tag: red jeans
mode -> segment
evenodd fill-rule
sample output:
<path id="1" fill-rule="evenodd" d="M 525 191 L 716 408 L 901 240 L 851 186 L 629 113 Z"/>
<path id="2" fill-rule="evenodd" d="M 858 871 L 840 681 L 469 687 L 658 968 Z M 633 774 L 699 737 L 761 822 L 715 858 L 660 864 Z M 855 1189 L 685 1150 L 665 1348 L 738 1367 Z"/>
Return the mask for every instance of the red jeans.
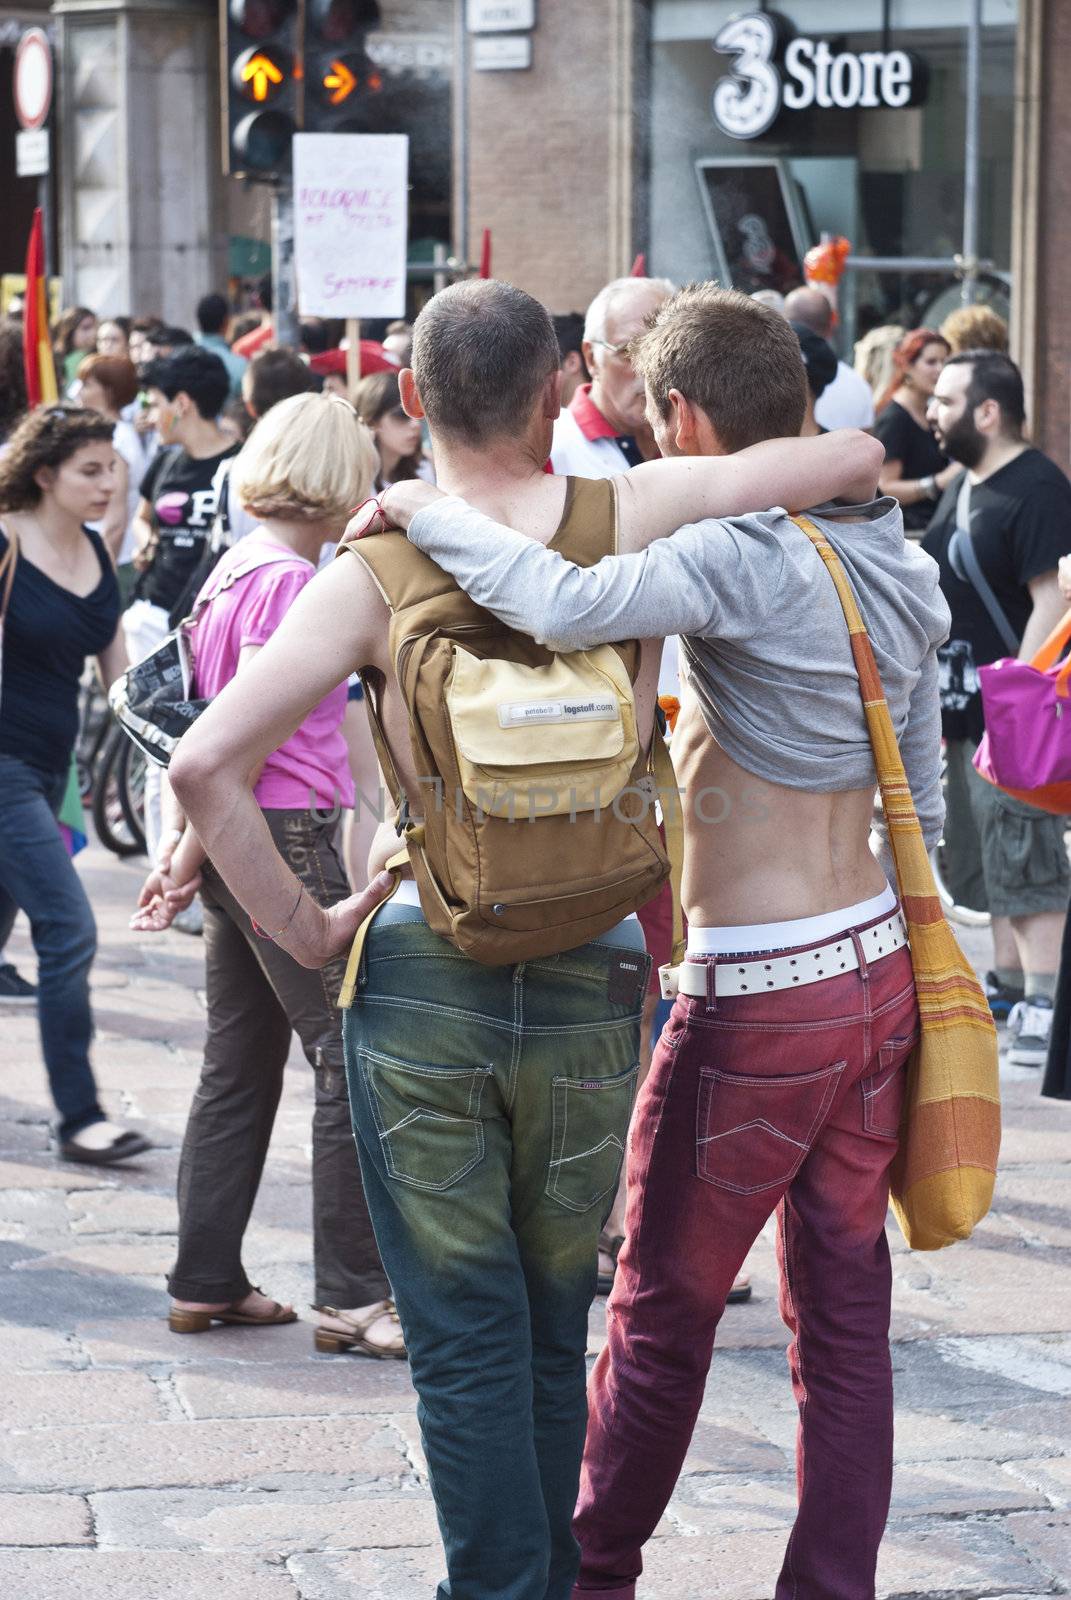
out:
<path id="1" fill-rule="evenodd" d="M 906 947 L 866 965 L 860 969 L 798 989 L 716 999 L 677 999 L 638 1102 L 630 1135 L 626 1235 L 608 1311 L 608 1343 L 596 1364 L 589 1391 L 589 1421 L 575 1526 L 583 1558 L 575 1597 L 601 1591 L 602 1600 L 633 1600 L 642 1551 L 670 1499 L 691 1439 L 728 1290 L 765 1222 L 777 1209 L 781 1314 L 792 1335 L 788 1358 L 800 1417 L 797 1450 L 798 1514 L 776 1590 L 776 1600 L 873 1600 L 878 1547 L 887 1521 L 892 1471 L 892 1376 L 889 1343 L 891 1268 L 885 1229 L 889 1167 L 896 1148 L 907 1059 L 917 1035 L 918 1015 L 909 954 Z"/>

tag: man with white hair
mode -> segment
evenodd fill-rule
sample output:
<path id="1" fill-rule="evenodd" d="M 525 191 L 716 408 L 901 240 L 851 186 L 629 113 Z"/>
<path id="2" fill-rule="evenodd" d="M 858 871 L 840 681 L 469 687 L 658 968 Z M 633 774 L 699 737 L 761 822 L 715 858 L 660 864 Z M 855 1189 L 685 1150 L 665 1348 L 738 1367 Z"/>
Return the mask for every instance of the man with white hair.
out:
<path id="1" fill-rule="evenodd" d="M 644 387 L 628 359 L 628 344 L 643 330 L 647 318 L 674 292 L 674 285 L 665 278 L 625 277 L 611 281 L 595 296 L 586 313 L 582 351 L 593 381 L 580 386 L 554 426 L 551 463 L 554 473 L 589 478 L 610 478 L 659 454 L 644 416 Z"/>
<path id="2" fill-rule="evenodd" d="M 820 427 L 830 430 L 842 427 L 871 428 L 874 422 L 874 406 L 873 393 L 864 379 L 842 360 L 837 360 L 837 375 L 815 403 L 815 419 Z M 817 289 L 802 287 L 792 290 L 785 300 L 784 314 L 789 320 L 801 323 L 827 342 L 833 326 L 833 308 L 827 296 Z"/>

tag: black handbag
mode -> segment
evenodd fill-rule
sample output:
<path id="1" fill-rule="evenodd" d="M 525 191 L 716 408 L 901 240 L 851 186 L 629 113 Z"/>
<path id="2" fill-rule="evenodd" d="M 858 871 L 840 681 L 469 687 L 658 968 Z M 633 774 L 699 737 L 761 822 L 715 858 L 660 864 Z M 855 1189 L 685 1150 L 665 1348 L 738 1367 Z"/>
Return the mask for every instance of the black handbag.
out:
<path id="1" fill-rule="evenodd" d="M 212 601 L 259 567 L 294 558 L 292 551 L 265 549 L 261 546 L 251 552 L 248 562 L 240 562 L 201 595 L 190 614 L 177 624 L 155 650 L 121 674 L 112 684 L 108 698 L 113 715 L 132 742 L 155 764 L 167 768 L 182 736 L 210 703 L 208 698 L 192 698 L 193 666 L 190 635 Z"/>

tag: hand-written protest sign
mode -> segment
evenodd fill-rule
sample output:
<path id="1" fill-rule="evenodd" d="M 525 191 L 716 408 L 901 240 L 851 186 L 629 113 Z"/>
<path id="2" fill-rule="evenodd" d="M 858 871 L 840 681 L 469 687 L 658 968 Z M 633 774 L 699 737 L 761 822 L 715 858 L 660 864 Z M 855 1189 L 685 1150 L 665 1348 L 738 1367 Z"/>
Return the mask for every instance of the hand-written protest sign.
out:
<path id="1" fill-rule="evenodd" d="M 303 314 L 342 318 L 398 317 L 405 314 L 407 245 L 408 136 L 330 133 L 295 135 L 293 163 L 294 183 L 295 257 L 299 306 Z"/>

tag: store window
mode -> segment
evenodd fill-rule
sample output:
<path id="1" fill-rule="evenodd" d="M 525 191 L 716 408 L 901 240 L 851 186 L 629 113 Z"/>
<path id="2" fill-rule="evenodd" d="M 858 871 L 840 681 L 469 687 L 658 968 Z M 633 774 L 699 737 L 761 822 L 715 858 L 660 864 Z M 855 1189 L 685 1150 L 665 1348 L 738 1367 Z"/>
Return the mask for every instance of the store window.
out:
<path id="1" fill-rule="evenodd" d="M 716 0 L 653 0 L 651 41 L 649 257 L 653 269 L 681 281 L 712 276 L 748 289 L 800 282 L 799 255 L 826 232 L 849 238 L 855 256 L 903 259 L 905 267 L 851 272 L 844 282 L 845 333 L 850 336 L 878 323 L 937 321 L 959 300 L 960 285 L 950 261 L 962 250 L 968 0 L 811 0 L 789 0 L 769 10 Z M 986 0 L 983 10 L 980 226 L 979 257 L 989 264 L 979 283 L 979 296 L 1007 312 L 1010 278 L 1016 0 Z M 948 266 L 910 267 L 911 258 L 948 261 Z"/>

